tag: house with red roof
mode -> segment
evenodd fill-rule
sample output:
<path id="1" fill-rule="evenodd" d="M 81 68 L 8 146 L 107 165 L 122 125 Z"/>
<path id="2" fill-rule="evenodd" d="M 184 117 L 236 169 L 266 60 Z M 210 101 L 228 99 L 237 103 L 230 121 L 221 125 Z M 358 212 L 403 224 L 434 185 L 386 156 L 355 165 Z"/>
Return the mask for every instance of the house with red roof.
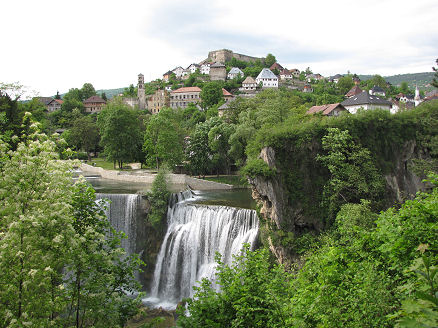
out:
<path id="1" fill-rule="evenodd" d="M 196 103 L 194 104 L 201 102 L 200 95 L 200 94 L 202 90 L 198 87 L 183 87 L 178 89 L 177 89 L 170 92 L 170 107 L 173 108 L 185 108 L 187 107 L 189 103 Z"/>
<path id="2" fill-rule="evenodd" d="M 280 72 L 285 69 L 278 63 L 276 61 L 275 63 L 271 65 L 270 69 L 271 71 L 276 69 Z"/>
<path id="3" fill-rule="evenodd" d="M 228 101 L 233 99 L 234 97 L 235 96 L 226 90 L 227 89 L 222 88 L 223 97 L 225 101 Z"/>
<path id="4" fill-rule="evenodd" d="M 346 98 L 349 98 L 361 93 L 363 91 L 358 85 L 354 85 L 345 95 Z"/>
<path id="5" fill-rule="evenodd" d="M 46 105 L 48 112 L 53 112 L 61 109 L 61 104 L 62 106 L 63 101 L 59 99 L 53 99 Z"/>
<path id="6" fill-rule="evenodd" d="M 91 113 L 100 112 L 105 104 L 107 102 L 100 97 L 96 95 L 94 96 L 92 96 L 84 101 L 85 112 Z"/>
<path id="7" fill-rule="evenodd" d="M 338 116 L 343 112 L 347 112 L 347 109 L 340 103 L 335 103 L 333 104 L 329 104 L 311 107 L 306 113 L 309 114 L 322 113 L 323 115 L 330 116 Z"/>

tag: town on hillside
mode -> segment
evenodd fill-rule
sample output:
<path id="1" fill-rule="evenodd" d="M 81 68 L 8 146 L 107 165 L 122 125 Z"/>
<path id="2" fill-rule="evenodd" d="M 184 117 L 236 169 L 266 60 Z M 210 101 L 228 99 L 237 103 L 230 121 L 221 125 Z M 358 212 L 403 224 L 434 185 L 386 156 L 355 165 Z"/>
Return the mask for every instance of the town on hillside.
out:
<path id="1" fill-rule="evenodd" d="M 322 97 L 314 97 L 314 105 L 308 108 L 308 114 L 320 113 L 324 115 L 335 116 L 344 111 L 354 114 L 360 108 L 367 110 L 378 108 L 386 109 L 393 113 L 414 108 L 424 101 L 429 101 L 438 98 L 438 93 L 435 89 L 427 93 L 418 88 L 412 89 L 404 82 L 397 86 L 392 85 L 378 74 L 367 80 L 361 80 L 357 74 L 337 74 L 333 76 L 325 77 L 318 73 L 313 73 L 309 67 L 302 71 L 294 67 L 285 68 L 281 63 L 277 62 L 275 56 L 269 54 L 264 58 L 253 57 L 236 53 L 228 48 L 209 52 L 207 58 L 199 63 L 192 63 L 186 68 L 179 66 L 164 73 L 161 79 L 145 83 L 143 74 L 139 74 L 136 87 L 132 84 L 117 96 L 130 106 L 142 110 L 146 110 L 151 114 L 158 114 L 163 107 L 178 108 L 187 108 L 188 104 L 193 104 L 200 110 L 206 110 L 201 94 L 204 87 L 209 84 L 213 83 L 221 89 L 221 95 L 217 100 L 218 113 L 221 117 L 232 102 L 237 98 L 252 98 L 264 89 L 284 89 L 302 93 L 313 93 Z M 99 113 L 108 100 L 105 94 L 98 95 L 94 94 L 83 100 L 83 110 L 87 113 Z M 48 112 L 53 112 L 62 108 L 64 100 L 58 97 L 39 97 L 40 101 L 46 106 Z"/>

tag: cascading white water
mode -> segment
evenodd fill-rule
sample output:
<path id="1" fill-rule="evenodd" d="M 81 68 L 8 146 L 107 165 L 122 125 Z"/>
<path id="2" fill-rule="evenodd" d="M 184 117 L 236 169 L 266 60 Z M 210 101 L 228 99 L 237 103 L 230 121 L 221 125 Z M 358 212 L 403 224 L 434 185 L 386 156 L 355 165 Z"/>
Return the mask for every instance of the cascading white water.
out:
<path id="1" fill-rule="evenodd" d="M 136 252 L 137 214 L 138 205 L 141 200 L 141 196 L 136 194 L 108 194 L 96 193 L 96 199 L 108 199 L 109 203 L 105 212 L 112 226 L 115 230 L 124 232 L 127 236 L 127 238 L 121 240 L 121 245 L 129 255 Z"/>
<path id="2" fill-rule="evenodd" d="M 227 264 L 232 264 L 233 256 L 240 252 L 244 243 L 249 243 L 253 248 L 258 232 L 258 220 L 255 210 L 241 209 L 223 206 L 214 206 L 198 205 L 187 201 L 193 196 L 189 191 L 172 195 L 169 206 L 167 219 L 169 225 L 157 259 L 151 291 L 150 298 L 160 302 L 169 303 L 174 305 L 183 298 L 193 295 L 193 286 L 204 277 L 213 280 L 216 266 L 215 259 L 216 251 L 222 255 L 222 261 Z"/>

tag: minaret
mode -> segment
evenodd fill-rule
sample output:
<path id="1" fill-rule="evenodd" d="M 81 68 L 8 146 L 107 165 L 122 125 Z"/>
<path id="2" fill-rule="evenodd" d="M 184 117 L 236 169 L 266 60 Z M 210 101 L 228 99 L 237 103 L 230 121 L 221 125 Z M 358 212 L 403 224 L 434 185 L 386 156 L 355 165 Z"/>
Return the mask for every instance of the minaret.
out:
<path id="1" fill-rule="evenodd" d="M 418 87 L 416 84 L 415 95 L 414 100 L 415 106 L 418 106 L 421 102 L 421 100 Z"/>
<path id="2" fill-rule="evenodd" d="M 144 75 L 140 73 L 138 76 L 138 93 L 139 105 L 139 109 L 142 110 L 146 108 L 146 99 L 144 85 Z"/>

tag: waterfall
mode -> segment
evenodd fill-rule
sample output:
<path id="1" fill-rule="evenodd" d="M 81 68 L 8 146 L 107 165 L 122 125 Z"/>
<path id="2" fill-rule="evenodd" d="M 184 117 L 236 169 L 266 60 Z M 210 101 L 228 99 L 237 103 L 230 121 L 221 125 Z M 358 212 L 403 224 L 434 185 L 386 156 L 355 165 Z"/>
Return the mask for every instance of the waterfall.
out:
<path id="1" fill-rule="evenodd" d="M 169 303 L 174 305 L 183 298 L 193 296 L 193 286 L 204 277 L 213 281 L 216 267 L 215 258 L 216 251 L 220 253 L 225 264 L 232 264 L 233 255 L 239 254 L 244 243 L 249 243 L 253 248 L 258 232 L 258 220 L 255 210 L 241 209 L 223 206 L 217 206 L 197 205 L 190 201 L 194 199 L 190 190 L 182 193 L 172 195 L 169 205 L 167 220 L 168 228 L 160 249 L 157 259 L 151 291 L 149 299 L 164 303 Z"/>
<path id="2" fill-rule="evenodd" d="M 127 236 L 127 238 L 121 240 L 121 245 L 129 255 L 136 252 L 137 231 L 137 210 L 139 206 L 139 202 L 141 201 L 141 196 L 136 194 L 106 194 L 96 193 L 96 199 L 108 199 L 109 203 L 105 212 L 112 226 L 115 230 L 124 232 Z"/>

